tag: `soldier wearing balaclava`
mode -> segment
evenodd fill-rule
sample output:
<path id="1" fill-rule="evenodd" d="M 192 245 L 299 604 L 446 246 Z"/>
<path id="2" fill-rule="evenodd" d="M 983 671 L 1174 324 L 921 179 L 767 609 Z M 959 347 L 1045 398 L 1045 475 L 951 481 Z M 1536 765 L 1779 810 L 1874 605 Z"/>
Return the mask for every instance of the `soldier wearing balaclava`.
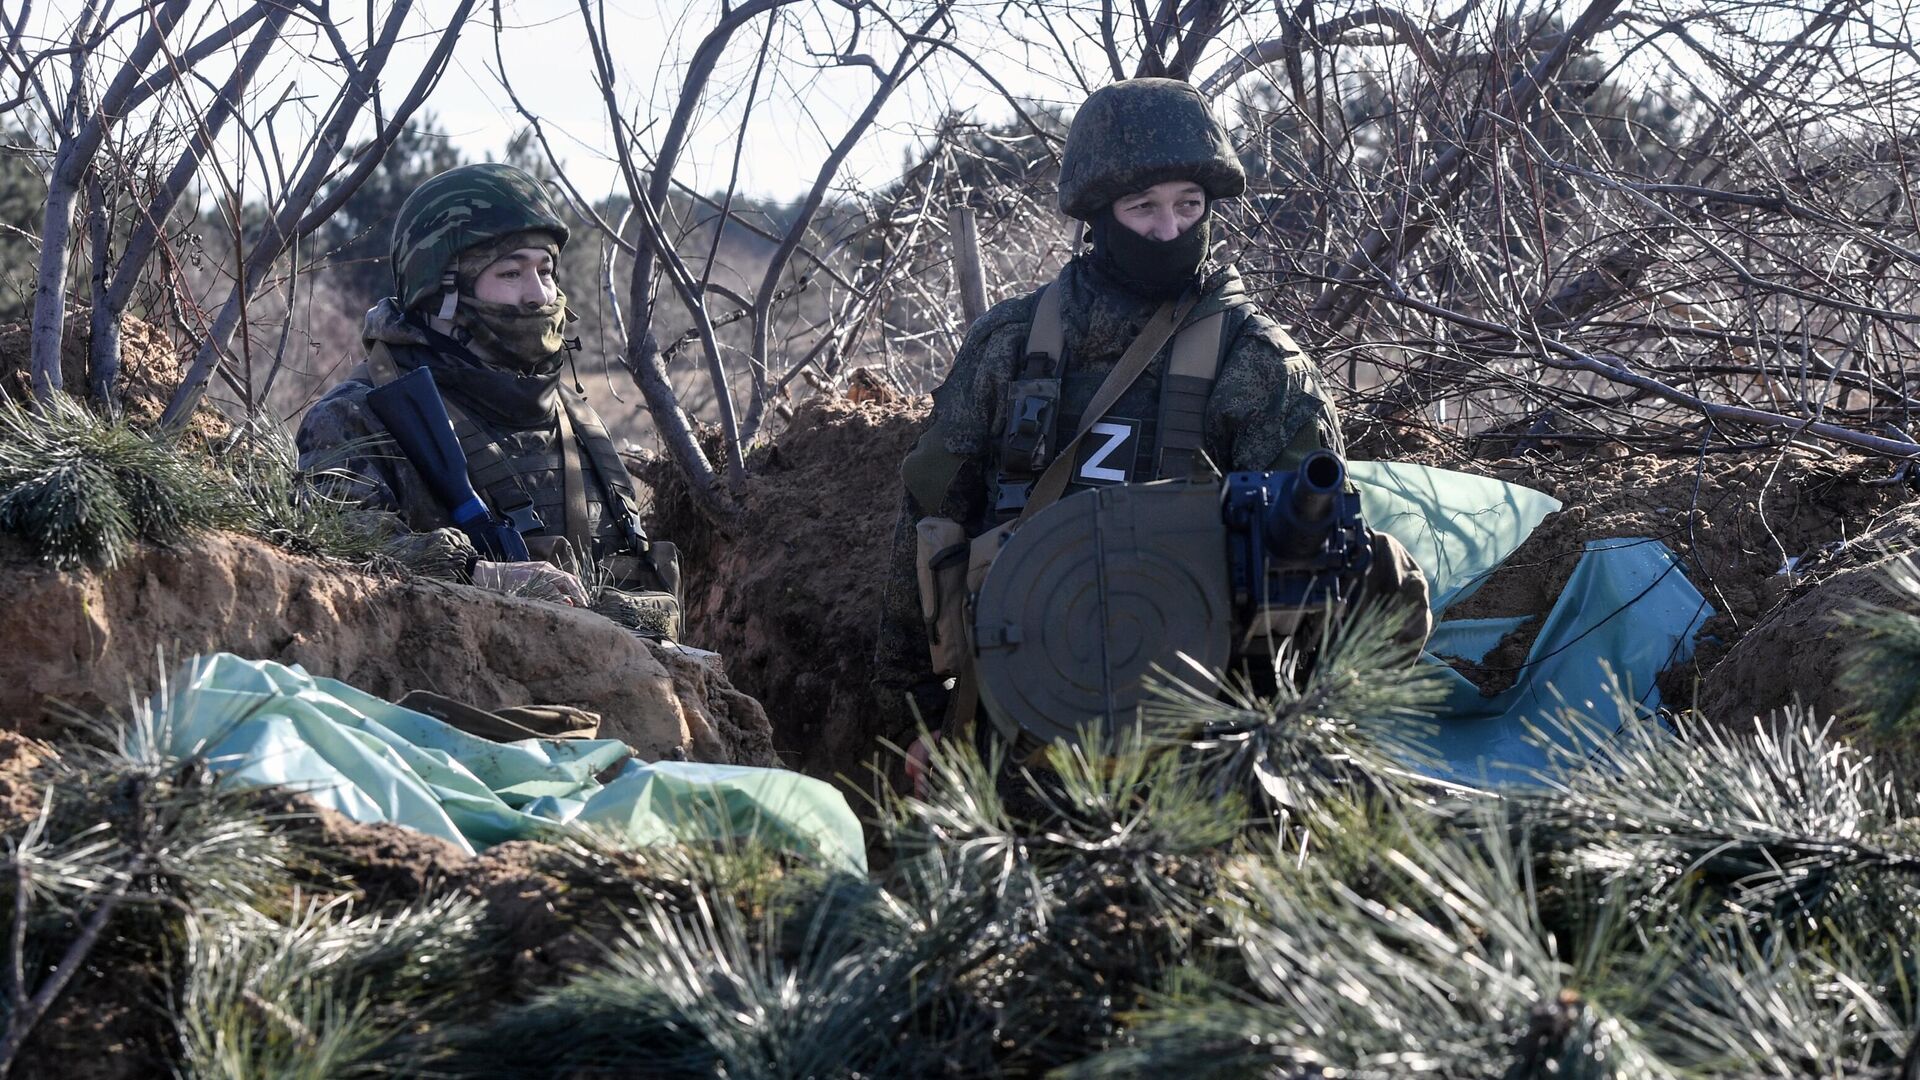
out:
<path id="1" fill-rule="evenodd" d="M 1194 87 L 1171 79 L 1135 79 L 1093 92 L 1073 119 L 1060 165 L 1059 206 L 1083 225 L 1088 244 L 1043 290 L 998 304 L 973 324 L 935 398 L 929 426 L 901 467 L 909 501 L 898 529 L 875 687 L 887 705 L 911 693 L 926 723 L 938 724 L 943 701 L 928 659 L 925 614 L 918 601 L 915 525 L 925 519 L 958 521 L 971 538 L 1017 518 L 1067 435 L 1078 430 L 1093 397 L 1150 320 L 1171 312 L 1180 329 L 1102 416 L 1101 434 L 1080 446 L 1065 492 L 1097 485 L 1191 478 L 1204 471 L 1291 470 L 1316 448 L 1343 453 L 1339 422 L 1313 363 L 1248 295 L 1235 268 L 1211 260 L 1214 207 L 1243 193 L 1246 176 L 1224 129 Z M 1407 636 L 1424 638 L 1428 624 L 1424 578 L 1396 542 L 1379 533 L 1369 590 L 1403 597 L 1416 618 Z"/>
<path id="2" fill-rule="evenodd" d="M 557 272 L 570 232 L 544 186 L 522 169 L 488 162 L 455 168 L 429 179 L 408 197 L 397 216 L 390 249 L 395 292 L 367 312 L 363 334 L 368 358 L 310 409 L 296 435 L 303 469 L 331 469 L 360 504 L 397 515 L 404 529 L 393 545 L 413 563 L 438 563 L 445 573 L 489 586 L 539 594 L 595 608 L 650 636 L 678 635 L 679 611 L 673 585 L 678 572 L 671 545 L 651 540 L 642 532 L 635 489 L 606 430 L 579 388 L 566 378 L 573 343 L 564 332 L 572 317 Z M 370 391 L 422 366 L 431 371 L 467 460 L 469 479 L 488 509 L 522 533 L 535 563 L 497 563 L 481 559 L 424 482 L 419 468 L 395 447 L 365 401 Z"/>

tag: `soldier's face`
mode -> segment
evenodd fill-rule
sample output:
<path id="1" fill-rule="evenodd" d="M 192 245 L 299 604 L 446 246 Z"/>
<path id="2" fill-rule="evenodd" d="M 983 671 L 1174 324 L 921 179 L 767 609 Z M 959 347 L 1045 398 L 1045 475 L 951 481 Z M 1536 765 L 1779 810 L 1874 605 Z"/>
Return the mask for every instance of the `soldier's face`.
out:
<path id="1" fill-rule="evenodd" d="M 1142 236 L 1159 241 L 1173 240 L 1200 220 L 1206 210 L 1206 193 L 1199 184 L 1189 181 L 1167 181 L 1117 199 L 1113 205 L 1113 216 L 1121 225 Z"/>
<path id="2" fill-rule="evenodd" d="M 474 284 L 474 294 L 477 299 L 488 302 L 525 307 L 537 307 L 552 303 L 557 297 L 554 261 L 544 248 L 526 247 L 514 251 L 489 264 L 479 275 Z"/>

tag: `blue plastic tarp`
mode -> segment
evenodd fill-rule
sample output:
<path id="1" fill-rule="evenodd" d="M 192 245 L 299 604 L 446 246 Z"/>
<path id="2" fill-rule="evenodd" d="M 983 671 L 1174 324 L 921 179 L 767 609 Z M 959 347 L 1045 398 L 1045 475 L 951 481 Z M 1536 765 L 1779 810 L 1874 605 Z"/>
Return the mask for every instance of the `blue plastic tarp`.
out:
<path id="1" fill-rule="evenodd" d="M 1694 636 L 1713 610 L 1689 580 L 1674 553 L 1658 541 L 1628 538 L 1592 541 L 1545 621 L 1512 688 L 1490 698 L 1449 667 L 1450 695 L 1434 720 L 1438 732 L 1424 742 L 1442 765 L 1437 771 L 1444 779 L 1475 784 L 1529 782 L 1546 761 L 1548 741 L 1571 739 L 1551 717 L 1575 710 L 1592 722 L 1587 728 L 1610 733 L 1634 713 L 1650 713 L 1660 705 L 1655 679 L 1660 671 L 1691 656 Z M 1490 478 L 1405 463 L 1353 462 L 1349 464 L 1370 526 L 1398 537 L 1427 573 L 1436 618 L 1477 589 L 1560 503 L 1543 493 Z M 1529 616 L 1439 621 L 1428 644 L 1428 661 L 1450 656 L 1478 661 Z"/>
<path id="2" fill-rule="evenodd" d="M 538 838 L 566 825 L 590 826 L 636 846 L 678 842 L 737 843 L 751 841 L 802 854 L 835 869 L 865 873 L 865 848 L 862 828 L 841 794 L 829 784 L 789 771 L 681 762 L 641 763 L 617 740 L 527 740 L 503 744 L 484 740 L 331 679 L 312 677 L 297 667 L 215 653 L 186 663 L 155 708 L 154 749 L 176 757 L 203 755 L 227 784 L 287 786 L 359 822 L 396 822 L 442 838 L 469 853 L 509 840 Z"/>
<path id="3" fill-rule="evenodd" d="M 1432 607 L 1437 615 L 1472 593 L 1525 539 L 1545 517 L 1562 505 L 1547 494 L 1491 478 L 1409 463 L 1355 461 L 1348 467 L 1361 497 L 1363 513 L 1370 528 L 1396 536 L 1428 577 Z"/>
<path id="4" fill-rule="evenodd" d="M 1513 687 L 1489 698 L 1455 670 L 1445 672 L 1452 688 L 1427 747 L 1442 761 L 1441 778 L 1472 784 L 1528 783 L 1547 765 L 1547 743 L 1556 742 L 1575 753 L 1591 748 L 1568 744 L 1573 736 L 1551 718 L 1572 710 L 1589 719 L 1601 733 L 1610 733 L 1635 714 L 1651 715 L 1661 704 L 1655 680 L 1660 671 L 1691 656 L 1696 633 L 1714 613 L 1667 545 L 1654 540 L 1625 538 L 1591 541 L 1544 622 Z M 1441 622 L 1429 644 L 1429 657 L 1452 656 L 1478 661 L 1506 634 L 1528 620 L 1517 618 Z"/>

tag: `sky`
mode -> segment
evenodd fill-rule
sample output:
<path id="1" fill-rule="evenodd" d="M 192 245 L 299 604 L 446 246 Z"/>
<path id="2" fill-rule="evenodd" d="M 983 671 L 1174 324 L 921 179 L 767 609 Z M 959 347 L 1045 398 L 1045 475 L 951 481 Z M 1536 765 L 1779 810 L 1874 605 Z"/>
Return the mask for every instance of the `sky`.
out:
<path id="1" fill-rule="evenodd" d="M 890 65 L 901 46 L 899 35 L 868 15 L 860 26 L 836 0 L 799 0 L 774 21 L 758 17 L 736 34 L 714 73 L 677 176 L 698 191 L 719 191 L 729 186 L 739 145 L 738 189 L 749 195 L 790 201 L 802 195 L 877 83 L 874 68 L 833 60 L 848 52 Z M 590 200 L 620 189 L 611 126 L 590 59 L 580 0 L 480 0 L 449 67 L 424 110 L 469 158 L 497 157 L 523 124 L 501 83 L 503 75 L 528 109 L 541 118 L 570 178 Z M 992 81 L 1017 97 L 1072 106 L 1109 75 L 1092 31 L 1099 0 L 954 0 L 954 37 L 972 60 L 941 50 L 897 92 L 840 172 L 837 188 L 871 190 L 900 175 L 904 160 L 942 116 L 959 109 L 984 122 L 1005 123 L 1014 116 Z M 584 0 L 613 47 L 616 99 L 643 159 L 657 147 L 697 43 L 722 14 L 721 0 Z M 338 70 L 326 64 L 324 39 L 310 24 L 289 32 L 249 97 L 256 115 L 281 102 L 281 154 L 312 135 L 315 111 L 330 100 Z M 407 38 L 389 66 L 384 94 L 397 100 L 450 18 L 456 0 L 417 0 Z M 1233 24 L 1197 69 L 1203 78 L 1240 48 L 1279 33 L 1277 9 L 1261 2 Z M 392 0 L 308 0 L 309 7 L 327 11 L 343 39 L 364 42 L 370 5 L 387 12 Z M 58 35 L 84 0 L 37 0 L 31 33 Z M 252 0 L 192 0 L 192 19 L 216 20 Z M 887 11 L 908 24 L 928 8 L 929 0 L 887 0 Z M 778 59 L 755 84 L 755 56 L 763 44 Z M 147 0 L 98 0 L 116 14 L 137 12 Z M 1633 9 L 1652 19 L 1672 0 L 1638 0 Z M 217 81 L 230 56 L 205 64 L 200 74 Z M 137 20 L 106 49 L 124 51 L 138 27 Z M 247 156 L 232 131 L 230 154 Z M 1650 66 L 1642 78 L 1668 77 Z M 154 120 L 191 123 L 189 115 Z M 0 0 L 15 10 L 27 0 Z"/>
<path id="2" fill-rule="evenodd" d="M 867 102 L 878 79 L 872 67 L 834 63 L 834 54 L 854 52 L 887 66 L 898 55 L 900 36 L 868 17 L 860 28 L 835 0 L 804 0 L 789 7 L 767 39 L 768 18 L 758 18 L 736 35 L 716 71 L 679 176 L 693 187 L 713 192 L 728 185 L 750 89 L 753 107 L 744 131 L 738 185 L 750 195 L 792 200 L 808 189 L 832 145 Z M 426 110 L 468 157 L 497 156 L 523 122 L 501 86 L 502 73 L 528 109 L 540 116 L 569 174 L 591 198 L 618 185 L 610 122 L 592 70 L 579 0 L 482 0 Z M 953 7 L 957 39 L 992 81 L 955 53 L 940 50 L 898 91 L 842 169 L 842 185 L 871 189 L 900 174 L 903 160 L 943 114 L 960 109 L 985 122 L 1002 123 L 1014 117 L 992 80 L 1014 96 L 1071 106 L 1109 76 L 1090 32 L 1094 0 L 1037 0 L 1052 27 L 1002 0 L 957 0 Z M 656 147 L 686 72 L 688 58 L 722 11 L 720 0 L 587 0 L 615 53 L 615 94 L 646 152 Z M 328 101 L 337 72 L 311 58 L 326 53 L 321 37 L 308 26 L 277 50 L 251 96 L 256 108 L 285 96 L 297 129 L 301 107 Z M 389 66 L 386 94 L 397 99 L 450 17 L 455 0 L 418 0 L 408 38 Z M 348 42 L 366 41 L 368 4 L 358 0 L 316 0 Z M 82 7 L 82 0 L 38 0 L 33 9 L 34 33 L 56 37 Z M 1265 8 L 1215 52 L 1213 62 L 1275 26 L 1272 8 Z M 242 0 L 194 0 L 192 18 L 213 20 L 242 7 Z M 926 0 L 890 0 L 886 8 L 907 23 L 928 7 Z M 755 56 L 763 41 L 780 61 L 754 86 Z M 117 15 L 138 10 L 143 0 L 101 0 Z M 125 52 L 137 24 L 107 46 Z M 201 70 L 210 81 L 223 76 L 218 59 Z"/>
<path id="3" fill-rule="evenodd" d="M 688 145 L 683 177 L 701 190 L 720 190 L 728 183 L 749 89 L 755 100 L 746 127 L 738 182 L 742 192 L 763 197 L 794 198 L 808 187 L 834 143 L 867 102 L 878 80 L 868 67 L 836 65 L 813 58 L 846 43 L 851 21 L 828 5 L 798 5 L 767 44 L 786 61 L 769 67 L 758 88 L 752 86 L 755 60 L 768 20 L 757 20 L 736 35 L 710 86 L 710 101 Z M 606 107 L 594 80 L 579 5 L 565 0 L 517 0 L 501 4 L 498 54 L 489 2 L 463 37 L 449 70 L 426 108 L 469 157 L 495 155 L 524 123 L 501 86 L 501 68 L 525 107 L 540 116 L 570 175 L 589 195 L 604 194 L 619 183 Z M 616 53 L 616 95 L 651 151 L 678 96 L 688 57 L 718 15 L 718 3 L 681 4 L 654 0 L 606 0 L 604 30 Z M 899 174 L 904 154 L 921 142 L 932 122 L 952 108 L 971 109 L 983 120 L 1000 123 L 1013 115 L 989 83 L 958 58 L 941 54 L 900 90 L 847 160 L 846 180 L 869 189 Z M 1069 102 L 1079 98 L 1074 82 L 1034 56 L 990 51 L 1002 46 L 983 32 L 972 35 L 988 68 L 1013 94 Z M 868 26 L 855 48 L 886 65 L 897 55 L 898 36 Z M 425 25 L 443 26 L 450 2 L 427 3 Z M 979 30 L 979 17 L 993 9 L 981 5 L 964 16 Z"/>

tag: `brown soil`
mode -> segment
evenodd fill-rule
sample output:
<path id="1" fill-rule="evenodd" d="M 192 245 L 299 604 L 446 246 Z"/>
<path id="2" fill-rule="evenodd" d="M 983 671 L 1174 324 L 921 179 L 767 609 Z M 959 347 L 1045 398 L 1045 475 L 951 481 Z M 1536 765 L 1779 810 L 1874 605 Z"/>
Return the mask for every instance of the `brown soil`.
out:
<path id="1" fill-rule="evenodd" d="M 37 735 L 53 731 L 56 703 L 94 713 L 153 692 L 166 658 L 216 651 L 295 664 L 393 701 L 414 688 L 435 691 L 485 707 L 537 704 L 571 705 L 601 715 L 603 736 L 623 739 L 648 759 L 684 756 L 703 761 L 769 765 L 773 757 L 765 714 L 723 678 L 588 612 L 436 581 L 398 581 L 355 573 L 237 536 L 208 536 L 176 551 L 146 549 L 108 573 L 60 572 L 32 563 L 0 562 L 0 599 L 10 616 L 0 642 L 0 725 Z"/>
<path id="2" fill-rule="evenodd" d="M 1868 483 L 1888 474 L 1884 461 L 1845 455 L 1830 459 L 1795 450 L 1683 456 L 1658 455 L 1639 451 L 1472 461 L 1433 442 L 1408 457 L 1447 467 L 1490 475 L 1545 492 L 1563 503 L 1476 593 L 1447 612 L 1452 618 L 1547 614 L 1589 540 L 1641 536 L 1663 541 L 1681 557 L 1686 574 L 1718 613 L 1704 628 L 1696 657 L 1662 677 L 1663 698 L 1671 708 L 1691 705 L 1693 683 L 1785 596 L 1791 580 L 1780 572 L 1789 557 L 1810 565 L 1830 546 L 1854 540 L 1912 497 L 1904 486 Z M 1542 623 L 1538 618 L 1504 640 L 1482 663 L 1462 669 L 1489 694 L 1514 683 Z"/>
<path id="3" fill-rule="evenodd" d="M 1841 622 L 1844 614 L 1869 606 L 1889 607 L 1920 616 L 1920 605 L 1886 583 L 1885 562 L 1920 545 L 1920 504 L 1909 503 L 1851 545 L 1809 565 L 1785 600 L 1724 650 L 1724 657 L 1701 677 L 1697 701 L 1703 714 L 1729 721 L 1741 721 L 1798 705 L 1815 721 L 1849 713 L 1851 704 L 1836 684 L 1835 674 L 1843 668 L 1853 641 Z"/>
<path id="4" fill-rule="evenodd" d="M 37 816 L 40 809 L 41 791 L 32 778 L 36 769 L 56 754 L 50 746 L 12 731 L 0 730 L 0 823 L 27 820 Z"/>
<path id="5" fill-rule="evenodd" d="M 160 418 L 172 394 L 184 380 L 190 359 L 161 328 L 130 315 L 121 318 L 122 357 L 115 389 L 126 417 L 137 424 L 151 424 Z M 30 328 L 25 322 L 0 324 L 0 396 L 22 402 L 31 399 Z M 70 318 L 62 344 L 62 380 L 66 391 L 84 397 L 88 386 L 87 359 L 92 337 L 84 311 Z M 190 429 L 209 440 L 227 432 L 231 427 L 213 408 L 203 405 Z"/>
<path id="6" fill-rule="evenodd" d="M 877 400 L 855 402 L 822 396 L 804 402 L 776 443 L 755 455 L 749 480 L 738 498 L 744 513 L 737 537 L 720 536 L 694 509 L 663 469 L 649 470 L 657 492 L 655 510 L 659 534 L 680 542 L 686 567 L 685 588 L 691 641 L 724 654 L 728 674 L 740 688 L 763 702 L 773 723 L 774 747 L 784 763 L 817 776 L 843 775 L 864 788 L 864 763 L 877 752 L 879 732 L 868 686 L 892 540 L 903 494 L 897 471 L 927 415 L 927 399 L 900 404 Z"/>

